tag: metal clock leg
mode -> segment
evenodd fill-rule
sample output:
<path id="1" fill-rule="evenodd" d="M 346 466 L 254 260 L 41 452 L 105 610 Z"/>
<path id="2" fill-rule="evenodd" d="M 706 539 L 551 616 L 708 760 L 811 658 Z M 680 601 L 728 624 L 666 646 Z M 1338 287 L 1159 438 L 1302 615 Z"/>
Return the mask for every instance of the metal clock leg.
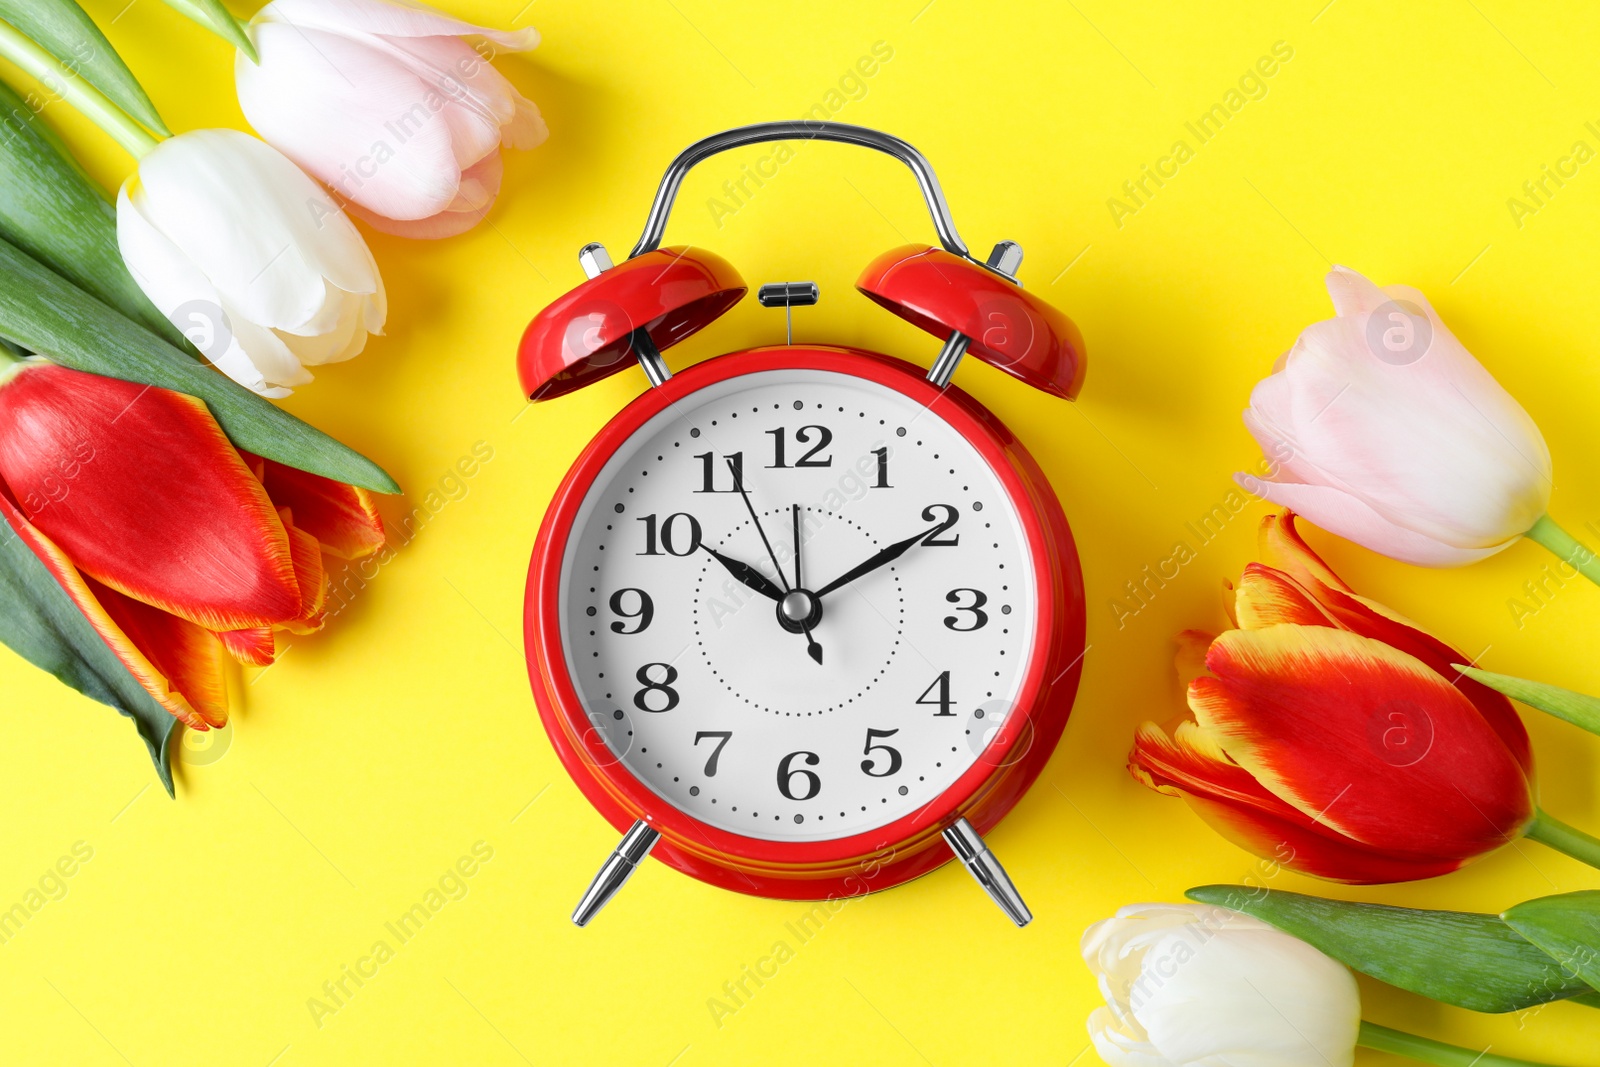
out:
<path id="1" fill-rule="evenodd" d="M 672 376 L 660 351 L 647 331 L 642 327 L 632 331 L 629 335 L 630 350 L 640 364 L 652 386 L 660 386 Z M 587 277 L 592 279 L 614 265 L 604 245 L 599 243 L 589 243 L 579 250 L 579 262 Z"/>
<path id="2" fill-rule="evenodd" d="M 1018 927 L 1026 926 L 1032 919 L 1032 914 L 1002 866 L 970 823 L 963 817 L 943 832 L 943 837 L 952 850 L 987 893 Z"/>
<path id="3" fill-rule="evenodd" d="M 572 916 L 572 921 L 579 927 L 585 926 L 594 916 L 622 887 L 658 841 L 660 834 L 640 819 L 626 833 L 617 847 L 602 866 L 578 904 Z"/>
<path id="4" fill-rule="evenodd" d="M 958 365 L 973 340 L 958 330 L 950 333 L 926 377 L 929 382 L 942 389 L 948 386 Z M 1022 246 L 1016 242 L 1007 240 L 996 244 L 986 262 L 987 266 L 1015 283 L 1015 276 L 1023 257 Z"/>

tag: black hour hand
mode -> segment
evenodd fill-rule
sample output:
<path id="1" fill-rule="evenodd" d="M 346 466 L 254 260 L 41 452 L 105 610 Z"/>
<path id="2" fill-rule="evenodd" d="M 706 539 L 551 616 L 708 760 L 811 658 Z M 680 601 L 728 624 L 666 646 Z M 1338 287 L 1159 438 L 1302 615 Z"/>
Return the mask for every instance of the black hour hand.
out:
<path id="1" fill-rule="evenodd" d="M 878 552 L 866 560 L 816 591 L 814 595 L 819 599 L 829 593 L 880 567 L 892 562 L 925 538 L 944 527 L 936 526 L 888 546 Z"/>
<path id="2" fill-rule="evenodd" d="M 758 593 L 774 601 L 781 601 L 785 592 L 752 566 L 722 554 L 702 543 L 701 547 L 721 564 L 737 581 Z"/>

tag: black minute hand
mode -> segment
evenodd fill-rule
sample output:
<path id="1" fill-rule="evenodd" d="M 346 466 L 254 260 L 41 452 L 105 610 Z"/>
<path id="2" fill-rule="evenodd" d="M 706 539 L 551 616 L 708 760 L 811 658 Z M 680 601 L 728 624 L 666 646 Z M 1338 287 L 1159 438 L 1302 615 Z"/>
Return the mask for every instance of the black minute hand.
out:
<path id="1" fill-rule="evenodd" d="M 866 574 L 897 559 L 912 547 L 944 527 L 936 526 L 888 546 L 834 580 L 815 591 L 814 595 L 820 598 Z"/>
<path id="2" fill-rule="evenodd" d="M 702 542 L 701 547 L 726 568 L 735 579 L 752 590 L 775 601 L 780 601 L 784 595 L 783 591 L 754 567 L 713 550 Z"/>

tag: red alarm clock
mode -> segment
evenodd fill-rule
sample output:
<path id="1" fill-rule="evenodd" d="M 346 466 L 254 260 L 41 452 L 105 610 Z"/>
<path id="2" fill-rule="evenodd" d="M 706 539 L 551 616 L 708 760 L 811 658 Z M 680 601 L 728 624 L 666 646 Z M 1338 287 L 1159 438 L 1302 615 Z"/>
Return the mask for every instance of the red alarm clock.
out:
<path id="1" fill-rule="evenodd" d="M 831 122 L 775 122 L 732 129 L 693 144 L 671 163 L 631 257 L 616 266 L 598 243 L 579 253 L 588 280 L 537 314 L 522 337 L 517 366 L 525 395 L 544 402 L 638 363 L 652 386 L 614 417 L 583 451 L 553 497 L 534 548 L 526 589 L 525 644 L 532 689 L 552 745 L 581 792 L 623 836 L 572 915 L 584 926 L 649 854 L 682 872 L 723 888 L 781 899 L 822 899 L 888 889 L 958 857 L 1019 927 L 1032 915 L 983 838 L 1039 775 L 1064 729 L 1078 684 L 1086 630 L 1082 578 L 1073 538 L 1051 486 L 1023 446 L 998 419 L 949 381 L 964 353 L 1054 396 L 1073 399 L 1085 374 L 1083 341 L 1073 322 L 1017 282 L 1020 246 L 1002 241 L 985 263 L 972 257 L 957 233 L 932 168 L 910 144 L 877 131 Z M 943 248 L 915 244 L 884 253 L 856 282 L 863 295 L 944 341 L 931 369 L 857 348 L 791 342 L 724 354 L 671 374 L 660 353 L 702 329 L 743 297 L 747 287 L 730 263 L 704 249 L 658 246 L 685 172 L 715 152 L 760 142 L 801 139 L 836 141 L 885 151 L 910 166 L 926 199 Z M 762 286 L 760 303 L 790 309 L 818 301 L 813 282 Z"/>

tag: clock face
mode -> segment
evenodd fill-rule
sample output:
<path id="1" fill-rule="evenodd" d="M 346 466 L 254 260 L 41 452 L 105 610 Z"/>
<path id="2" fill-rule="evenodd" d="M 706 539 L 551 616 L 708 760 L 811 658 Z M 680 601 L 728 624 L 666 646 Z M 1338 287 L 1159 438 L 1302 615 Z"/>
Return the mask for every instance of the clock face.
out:
<path id="1" fill-rule="evenodd" d="M 788 369 L 747 374 L 708 385 L 673 404 L 635 431 L 603 466 L 581 502 L 562 560 L 559 605 L 564 656 L 585 714 L 615 759 L 671 806 L 721 830 L 772 841 L 818 841 L 871 831 L 926 807 L 978 761 L 1015 706 L 1034 648 L 1037 613 L 1035 563 L 1015 505 L 991 466 L 964 436 L 930 409 L 890 387 L 835 371 Z"/>

